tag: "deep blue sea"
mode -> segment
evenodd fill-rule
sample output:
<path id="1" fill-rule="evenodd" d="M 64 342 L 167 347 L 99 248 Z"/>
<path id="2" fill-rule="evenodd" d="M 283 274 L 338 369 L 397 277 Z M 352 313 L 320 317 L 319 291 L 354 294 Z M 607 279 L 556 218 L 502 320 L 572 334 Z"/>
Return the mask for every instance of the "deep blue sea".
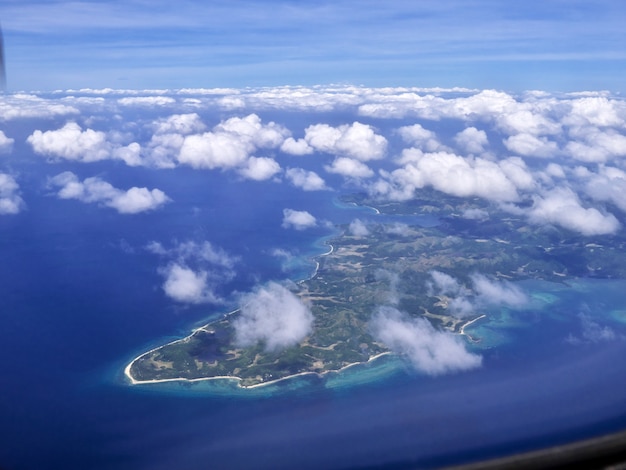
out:
<path id="1" fill-rule="evenodd" d="M 308 257 L 328 251 L 321 241 L 334 231 L 320 222 L 348 223 L 356 218 L 375 223 L 377 216 L 372 210 L 338 205 L 336 192 L 306 192 L 281 184 L 245 182 L 221 173 L 179 169 L 164 172 L 128 168 L 120 175 L 103 166 L 101 172 L 115 187 L 144 186 L 162 188 L 174 201 L 158 211 L 125 217 L 110 209 L 73 200 L 59 201 L 45 190 L 45 174 L 29 171 L 30 184 L 22 184 L 29 208 L 18 216 L 0 216 L 0 346 L 2 393 L 0 404 L 0 469 L 121 469 L 354 468 L 386 466 L 427 468 L 501 455 L 626 428 L 626 281 L 577 281 L 568 285 L 537 282 L 521 283 L 534 300 L 529 310 L 504 313 L 502 322 L 477 322 L 470 332 L 485 339 L 476 350 L 484 356 L 482 369 L 435 377 L 421 375 L 393 356 L 325 378 L 306 377 L 255 390 L 240 390 L 230 383 L 207 382 L 194 385 L 129 386 L 123 379 L 123 368 L 133 357 L 152 347 L 188 334 L 191 329 L 230 310 L 234 304 L 181 306 L 166 297 L 161 289 L 163 260 L 144 248 L 149 242 L 207 241 L 238 258 L 235 278 L 219 286 L 221 296 L 230 300 L 267 280 L 304 279 L 315 267 Z M 308 210 L 320 221 L 319 227 L 303 231 L 281 229 L 282 209 Z M 585 339 L 581 315 L 615 334 L 611 340 Z M 297 254 L 299 260 L 287 266 L 271 252 L 278 248 Z M 98 174 L 98 166 L 67 166 L 82 178 Z"/>

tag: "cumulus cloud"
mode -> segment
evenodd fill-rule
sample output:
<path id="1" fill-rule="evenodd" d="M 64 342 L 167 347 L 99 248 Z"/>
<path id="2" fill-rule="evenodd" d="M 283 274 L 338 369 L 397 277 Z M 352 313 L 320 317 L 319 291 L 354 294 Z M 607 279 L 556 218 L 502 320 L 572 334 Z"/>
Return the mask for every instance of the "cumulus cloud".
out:
<path id="1" fill-rule="evenodd" d="M 0 173 L 0 215 L 9 214 L 18 214 L 25 206 L 24 202 L 19 194 L 19 186 L 15 179 L 10 175 L 4 173 Z"/>
<path id="2" fill-rule="evenodd" d="M 12 138 L 7 137 L 1 129 L 0 132 L 0 153 L 10 153 L 12 149 L 14 143 L 14 139 Z"/>
<path id="3" fill-rule="evenodd" d="M 333 161 L 331 165 L 325 165 L 324 168 L 327 172 L 341 175 L 345 177 L 355 179 L 368 178 L 374 176 L 374 172 L 365 164 L 358 160 L 346 157 L 338 157 Z"/>
<path id="4" fill-rule="evenodd" d="M 60 129 L 43 132 L 37 129 L 27 138 L 27 142 L 31 145 L 36 153 L 53 158 L 79 161 L 84 162 L 92 162 L 110 159 L 119 159 L 131 166 L 141 165 L 141 160 L 139 154 L 140 146 L 136 143 L 132 143 L 127 146 L 123 146 L 110 141 L 104 132 L 89 129 L 83 130 L 76 122 L 69 122 Z"/>
<path id="5" fill-rule="evenodd" d="M 302 139 L 298 139 L 296 140 L 289 136 L 283 143 L 280 148 L 281 151 L 292 155 L 307 155 L 313 153 L 314 149 L 308 144 L 306 140 Z"/>
<path id="6" fill-rule="evenodd" d="M 286 178 L 295 186 L 307 191 L 312 191 L 325 190 L 329 189 L 326 185 L 325 181 L 316 173 L 312 171 L 308 171 L 300 168 L 289 168 L 285 173 Z"/>
<path id="7" fill-rule="evenodd" d="M 203 271 L 195 271 L 187 267 L 174 263 L 161 270 L 161 272 L 165 278 L 163 289 L 166 295 L 176 301 L 183 303 L 192 303 L 196 304 L 209 302 L 214 303 L 220 302 L 207 283 L 207 272 Z"/>
<path id="8" fill-rule="evenodd" d="M 483 153 L 488 144 L 488 139 L 485 131 L 472 127 L 468 127 L 455 135 L 454 140 L 458 147 L 463 151 L 473 154 L 478 154 Z"/>
<path id="9" fill-rule="evenodd" d="M 354 219 L 350 224 L 348 228 L 350 234 L 356 237 L 365 237 L 369 235 L 369 230 L 365 224 L 359 219 Z"/>
<path id="10" fill-rule="evenodd" d="M 305 131 L 305 140 L 307 144 L 315 150 L 336 155 L 364 161 L 375 160 L 383 158 L 386 152 L 387 144 L 387 140 L 382 135 L 376 134 L 374 130 L 371 126 L 357 122 L 350 125 L 344 125 L 337 127 L 333 127 L 326 124 L 318 124 L 307 127 Z"/>
<path id="11" fill-rule="evenodd" d="M 518 189 L 528 191 L 534 189 L 535 185 L 536 185 L 535 180 L 524 161 L 518 157 L 510 157 L 500 161 L 498 165 L 507 177 Z"/>
<path id="12" fill-rule="evenodd" d="M 220 303 L 224 301 L 217 292 L 219 285 L 232 280 L 235 275 L 234 267 L 238 260 L 219 248 L 207 241 L 201 242 L 188 241 L 184 242 L 176 242 L 172 247 L 166 248 L 161 243 L 154 241 L 145 246 L 148 251 L 165 259 L 167 264 L 159 269 L 159 273 L 164 277 L 163 290 L 166 295 L 177 302 L 198 304 L 203 303 Z"/>
<path id="13" fill-rule="evenodd" d="M 206 127 L 197 113 L 189 113 L 187 114 L 175 114 L 163 119 L 157 120 L 154 124 L 155 133 L 162 134 L 176 133 L 178 134 L 187 135 L 204 131 Z"/>
<path id="14" fill-rule="evenodd" d="M 226 133 L 216 133 L 210 132 L 200 135 L 192 135 L 185 137 L 181 147 L 177 159 L 179 163 L 188 165 L 194 168 L 212 169 L 219 168 L 224 169 L 238 166 L 246 162 L 248 155 L 254 148 L 250 143 L 239 139 L 235 135 L 231 135 Z"/>
<path id="15" fill-rule="evenodd" d="M 529 218 L 532 222 L 541 224 L 550 223 L 582 234 L 586 236 L 612 234 L 620 228 L 620 224 L 613 214 L 600 212 L 597 208 L 584 208 L 581 204 L 579 197 L 570 188 L 557 188 L 550 191 L 544 196 L 536 196 L 534 203 L 529 212 Z"/>
<path id="16" fill-rule="evenodd" d="M 177 159 L 178 163 L 186 164 L 195 168 L 212 169 L 226 169 L 246 165 L 251 152 L 265 148 L 278 148 L 289 134 L 288 130 L 272 122 L 264 125 L 256 114 L 251 114 L 243 118 L 231 118 L 219 124 L 210 132 L 186 136 L 180 149 Z"/>
<path id="17" fill-rule="evenodd" d="M 249 157 L 245 166 L 239 169 L 239 174 L 248 179 L 259 181 L 267 180 L 271 178 L 281 171 L 280 165 L 272 158 L 264 157 Z"/>
<path id="18" fill-rule="evenodd" d="M 158 208 L 170 200 L 164 192 L 158 189 L 149 190 L 145 188 L 133 187 L 126 191 L 115 188 L 109 183 L 97 177 L 88 178 L 81 182 L 73 172 L 64 172 L 48 180 L 51 185 L 59 188 L 57 196 L 62 199 L 76 199 L 86 203 L 98 203 L 115 209 L 121 214 L 133 214 L 153 210 Z"/>
<path id="19" fill-rule="evenodd" d="M 233 322 L 236 344 L 241 347 L 249 347 L 261 342 L 266 350 L 273 351 L 296 345 L 312 332 L 313 316 L 308 305 L 284 286 L 274 282 L 270 283 L 243 297 L 240 312 Z"/>
<path id="20" fill-rule="evenodd" d="M 593 162 L 602 163 L 617 157 L 622 157 L 626 155 L 626 136 L 614 129 L 601 130 L 595 127 L 584 127 L 570 130 L 570 136 L 576 139 L 567 143 L 564 150 L 567 155 L 577 160 L 585 162 Z"/>
<path id="21" fill-rule="evenodd" d="M 588 172 L 585 173 L 585 190 L 588 195 L 596 201 L 607 202 L 614 204 L 623 211 L 626 212 L 626 199 L 624 196 L 626 193 L 626 172 L 614 167 L 600 166 L 598 173 Z"/>
<path id="22" fill-rule="evenodd" d="M 84 131 L 76 122 L 69 122 L 63 128 L 56 130 L 43 132 L 37 130 L 27 138 L 27 142 L 31 144 L 35 152 L 40 154 L 62 158 L 70 160 L 77 160 L 88 162 L 103 160 L 110 157 L 110 146 L 106 139 L 105 133 L 88 129 Z"/>
<path id="23" fill-rule="evenodd" d="M 517 200 L 519 196 L 514 182 L 510 180 L 501 166 L 494 162 L 481 158 L 466 158 L 447 152 L 425 153 L 418 149 L 412 148 L 403 151 L 400 161 L 404 166 L 391 172 L 381 172 L 383 180 L 374 185 L 370 186 L 370 191 L 376 195 L 401 200 L 413 197 L 414 191 L 428 186 L 445 193 L 459 197 L 478 196 L 491 200 L 504 202 Z"/>
<path id="24" fill-rule="evenodd" d="M 415 124 L 410 126 L 405 126 L 398 129 L 398 133 L 406 143 L 423 150 L 429 152 L 445 149 L 434 132 L 425 129 L 419 124 Z"/>
<path id="25" fill-rule="evenodd" d="M 526 133 L 521 133 L 510 137 L 504 140 L 504 144 L 507 149 L 519 155 L 531 157 L 538 157 L 547 158 L 559 156 L 560 151 L 556 143 L 547 139 L 546 137 L 538 137 L 534 135 Z"/>
<path id="26" fill-rule="evenodd" d="M 437 330 L 425 319 L 421 318 L 413 319 L 392 307 L 380 307 L 370 322 L 370 327 L 375 338 L 383 343 L 393 351 L 406 357 L 416 369 L 429 375 L 438 375 L 481 367 L 482 362 L 482 356 L 468 352 L 461 338 L 451 333 Z"/>
<path id="27" fill-rule="evenodd" d="M 293 228 L 297 230 L 302 230 L 313 227 L 317 225 L 317 221 L 315 217 L 306 211 L 300 211 L 289 209 L 283 209 L 283 217 L 282 228 Z"/>
<path id="28" fill-rule="evenodd" d="M 579 99 L 573 100 L 570 105 L 571 106 L 569 114 L 563 118 L 563 123 L 573 126 L 586 126 L 588 125 L 602 127 L 616 127 L 624 125 L 624 108 L 623 103 L 619 104 L 616 100 L 611 100 L 605 97 L 585 97 Z"/>

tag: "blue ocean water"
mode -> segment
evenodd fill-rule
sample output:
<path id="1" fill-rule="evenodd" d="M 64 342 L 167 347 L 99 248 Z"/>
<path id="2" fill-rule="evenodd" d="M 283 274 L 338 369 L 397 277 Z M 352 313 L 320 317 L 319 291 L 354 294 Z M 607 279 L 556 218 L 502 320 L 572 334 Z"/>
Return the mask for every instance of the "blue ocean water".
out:
<path id="1" fill-rule="evenodd" d="M 135 169 L 105 175 L 114 186 L 158 186 L 174 200 L 160 211 L 125 217 L 110 209 L 51 197 L 45 189 L 45 174 L 30 173 L 35 184 L 24 185 L 28 209 L 17 217 L 0 216 L 0 267 L 2 390 L 0 405 L 0 468 L 18 469 L 303 468 L 354 468 L 383 465 L 434 467 L 593 436 L 626 427 L 626 376 L 623 361 L 626 351 L 624 318 L 626 281 L 578 281 L 569 285 L 529 282 L 522 287 L 534 297 L 533 307 L 526 311 L 493 313 L 492 321 L 477 322 L 470 331 L 486 340 L 473 347 L 485 357 L 482 369 L 432 378 L 415 372 L 398 358 L 387 357 L 327 378 L 305 377 L 250 391 L 239 390 L 231 383 L 206 382 L 195 385 L 127 386 L 121 373 L 129 359 L 151 347 L 187 334 L 193 326 L 226 312 L 233 305 L 180 306 L 162 292 L 161 259 L 144 248 L 153 240 L 166 245 L 179 241 L 209 241 L 237 258 L 237 276 L 219 288 L 226 299 L 271 279 L 300 279 L 311 274 L 314 265 L 305 261 L 286 267 L 271 251 L 279 247 L 303 258 L 328 250 L 319 242 L 334 231 L 322 222 L 377 221 L 373 210 L 338 205 L 336 192 L 308 193 L 278 184 L 268 190 L 267 183 L 242 182 L 228 175 L 181 169 L 159 172 Z M 307 231 L 281 229 L 282 209 L 309 210 L 321 224 Z M 615 333 L 611 340 L 586 339 L 582 314 Z M 83 178 L 98 172 L 93 165 L 85 175 L 82 166 L 68 167 Z"/>

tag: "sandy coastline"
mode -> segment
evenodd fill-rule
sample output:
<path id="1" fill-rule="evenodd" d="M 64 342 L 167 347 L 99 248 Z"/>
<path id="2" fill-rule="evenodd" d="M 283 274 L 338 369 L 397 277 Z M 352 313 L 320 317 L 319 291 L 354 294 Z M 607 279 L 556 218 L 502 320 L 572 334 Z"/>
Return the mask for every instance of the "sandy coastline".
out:
<path id="1" fill-rule="evenodd" d="M 191 383 L 212 380 L 233 380 L 238 382 L 238 387 L 244 389 L 253 389 L 268 386 L 283 381 L 306 375 L 316 375 L 320 377 L 330 373 L 339 373 L 349 368 L 359 365 L 367 364 L 383 356 L 392 354 L 390 351 L 381 353 L 370 357 L 367 361 L 351 363 L 337 370 L 330 370 L 322 372 L 306 371 L 265 382 L 246 386 L 240 383 L 244 380 L 240 377 L 234 376 L 222 376 L 204 377 L 192 379 L 182 378 L 157 379 L 145 380 L 136 380 L 130 372 L 133 363 L 144 355 L 159 349 L 164 346 L 160 346 L 138 356 L 125 367 L 124 373 L 129 382 L 133 385 L 142 385 L 163 383 L 172 382 L 186 382 Z"/>
<path id="2" fill-rule="evenodd" d="M 467 333 L 465 333 L 465 328 L 477 321 L 488 316 L 485 314 L 482 315 L 474 319 L 469 321 L 461 326 L 459 333 L 461 335 L 467 335 Z"/>

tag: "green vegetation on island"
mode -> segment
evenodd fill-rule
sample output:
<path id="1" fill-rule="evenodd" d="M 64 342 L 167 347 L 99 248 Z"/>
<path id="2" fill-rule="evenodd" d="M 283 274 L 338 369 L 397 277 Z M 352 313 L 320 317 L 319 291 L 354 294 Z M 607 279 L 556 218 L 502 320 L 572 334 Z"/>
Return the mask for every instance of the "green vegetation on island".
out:
<path id="1" fill-rule="evenodd" d="M 626 240 L 619 235 L 590 238 L 551 226 L 530 225 L 526 218 L 505 212 L 480 199 L 460 199 L 425 190 L 416 200 L 383 204 L 371 201 L 364 195 L 345 197 L 344 202 L 360 205 L 376 205 L 382 220 L 391 215 L 402 216 L 404 223 L 371 221 L 366 230 L 356 235 L 345 225 L 341 234 L 330 240 L 331 252 L 318 258 L 318 268 L 314 277 L 298 284 L 296 294 L 310 306 L 313 316 L 312 332 L 297 345 L 269 351 L 262 342 L 249 347 L 236 347 L 233 323 L 240 312 L 234 312 L 193 332 L 190 336 L 152 350 L 136 358 L 126 369 L 127 376 L 135 383 L 171 380 L 195 380 L 215 378 L 238 378 L 242 387 L 264 384 L 299 374 L 337 371 L 349 365 L 366 362 L 390 349 L 375 339 L 369 327 L 369 321 L 378 306 L 392 303 L 412 317 L 425 318 L 438 329 L 464 334 L 464 326 L 483 316 L 483 311 L 462 316 L 450 312 L 448 296 L 427 289 L 433 271 L 441 272 L 468 284 L 472 275 L 479 273 L 501 280 L 543 279 L 562 282 L 572 277 L 626 278 Z M 438 218 L 437 226 L 421 227 L 416 217 L 428 214 Z M 468 342 L 481 340 L 467 336 Z"/>

